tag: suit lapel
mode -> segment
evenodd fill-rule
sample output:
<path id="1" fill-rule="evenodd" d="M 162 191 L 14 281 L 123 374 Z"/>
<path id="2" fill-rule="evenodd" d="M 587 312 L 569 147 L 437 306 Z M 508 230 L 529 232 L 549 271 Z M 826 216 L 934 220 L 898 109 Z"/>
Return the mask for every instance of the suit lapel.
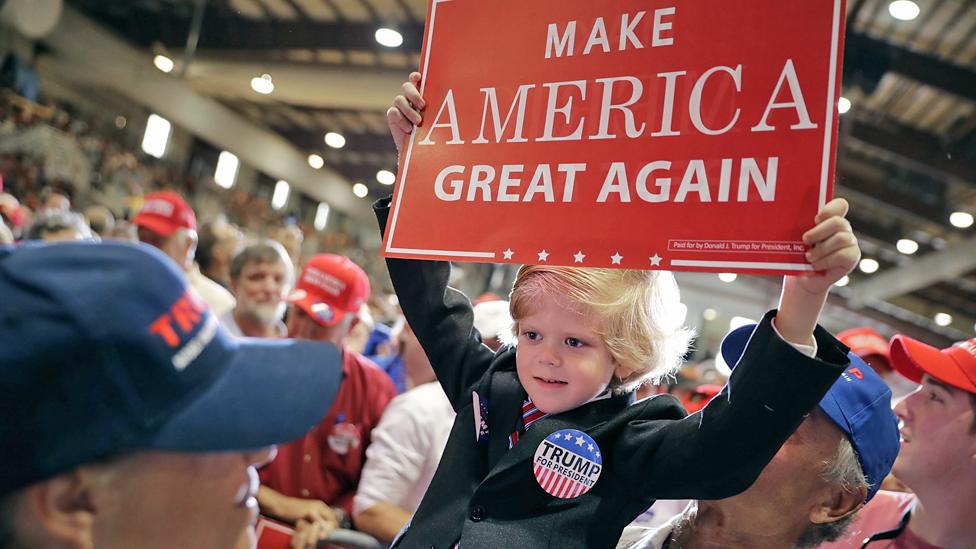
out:
<path id="1" fill-rule="evenodd" d="M 493 468 L 508 451 L 508 437 L 516 429 L 521 412 L 523 403 L 527 395 L 518 380 L 516 371 L 511 370 L 493 372 L 490 383 L 490 393 L 488 405 L 489 413 L 489 430 L 491 434 L 489 438 L 489 469 Z"/>

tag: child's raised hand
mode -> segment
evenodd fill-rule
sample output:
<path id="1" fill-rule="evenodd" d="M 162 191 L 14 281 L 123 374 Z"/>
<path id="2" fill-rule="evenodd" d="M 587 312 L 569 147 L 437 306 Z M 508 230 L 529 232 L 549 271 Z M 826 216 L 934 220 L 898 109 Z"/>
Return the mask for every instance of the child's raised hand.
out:
<path id="1" fill-rule="evenodd" d="M 414 72 L 409 75 L 408 81 L 402 85 L 402 94 L 395 97 L 393 104 L 387 111 L 388 124 L 399 155 L 402 150 L 403 145 L 408 135 L 412 133 L 414 127 L 422 122 L 421 113 L 426 106 L 418 88 L 422 75 L 418 72 Z"/>
<path id="2" fill-rule="evenodd" d="M 824 206 L 815 218 L 816 225 L 803 235 L 804 242 L 808 247 L 806 258 L 817 272 L 807 276 L 797 277 L 796 283 L 809 293 L 826 293 L 833 284 L 852 271 L 857 264 L 861 256 L 857 240 L 848 221 L 845 217 L 849 209 L 848 202 L 842 198 L 835 198 Z"/>
<path id="3" fill-rule="evenodd" d="M 773 322 L 782 337 L 788 342 L 810 345 L 813 341 L 813 334 L 831 286 L 851 271 L 860 259 L 860 250 L 850 224 L 845 218 L 849 208 L 847 201 L 839 197 L 826 204 L 815 218 L 816 225 L 802 236 L 808 248 L 806 258 L 817 272 L 804 276 L 786 276 L 783 281 L 783 291 L 780 298 L 779 313 Z"/>

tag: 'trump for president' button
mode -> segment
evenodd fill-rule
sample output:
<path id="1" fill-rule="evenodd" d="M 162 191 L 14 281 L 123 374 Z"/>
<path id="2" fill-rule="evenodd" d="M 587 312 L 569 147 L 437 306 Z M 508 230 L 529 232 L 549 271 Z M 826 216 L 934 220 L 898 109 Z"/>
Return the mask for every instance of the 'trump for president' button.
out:
<path id="1" fill-rule="evenodd" d="M 595 441 L 584 432 L 574 429 L 563 429 L 549 435 L 541 442 L 536 451 L 533 462 L 533 470 L 535 478 L 541 488 L 554 497 L 566 499 L 578 497 L 591 489 L 597 481 L 602 470 L 602 457 L 601 452 Z"/>

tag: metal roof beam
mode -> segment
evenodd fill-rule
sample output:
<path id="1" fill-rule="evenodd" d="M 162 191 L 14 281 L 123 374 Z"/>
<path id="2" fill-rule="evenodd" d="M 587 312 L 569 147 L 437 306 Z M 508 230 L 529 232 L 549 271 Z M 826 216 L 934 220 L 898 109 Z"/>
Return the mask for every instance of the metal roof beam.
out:
<path id="1" fill-rule="evenodd" d="M 372 217 L 366 204 L 348 194 L 349 183 L 338 173 L 331 170 L 314 170 L 307 165 L 305 154 L 279 135 L 253 123 L 213 99 L 195 92 L 182 80 L 162 73 L 152 67 L 145 54 L 119 39 L 73 8 L 66 6 L 60 23 L 45 41 L 55 54 L 41 58 L 46 67 L 65 79 L 90 85 L 103 86 L 171 120 L 174 124 L 217 147 L 230 151 L 239 156 L 242 161 L 271 176 L 289 181 L 294 188 L 317 200 L 325 201 L 338 210 L 365 221 Z"/>
<path id="2" fill-rule="evenodd" d="M 940 252 L 931 253 L 916 260 L 905 266 L 876 275 L 867 280 L 851 285 L 852 293 L 849 303 L 855 307 L 861 306 L 896 296 L 902 295 L 931 285 L 944 280 L 960 276 L 976 268 L 976 238 L 971 238 L 949 246 Z"/>
<path id="3" fill-rule="evenodd" d="M 847 30 L 845 41 L 844 73 L 849 74 L 861 71 L 867 74 L 881 75 L 888 70 L 930 86 L 938 88 L 971 101 L 976 101 L 976 71 L 947 61 L 933 55 L 918 52 L 860 33 Z"/>

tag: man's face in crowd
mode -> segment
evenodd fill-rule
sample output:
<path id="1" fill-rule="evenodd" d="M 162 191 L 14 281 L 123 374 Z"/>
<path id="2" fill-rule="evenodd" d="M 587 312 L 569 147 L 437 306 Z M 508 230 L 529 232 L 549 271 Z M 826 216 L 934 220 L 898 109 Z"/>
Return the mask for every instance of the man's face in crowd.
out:
<path id="1" fill-rule="evenodd" d="M 287 291 L 287 268 L 282 262 L 251 262 L 244 265 L 238 277 L 231 281 L 231 288 L 237 300 L 237 310 L 239 314 L 245 315 L 266 325 L 271 325 L 277 322 L 283 316 L 284 306 L 282 302 Z"/>
<path id="2" fill-rule="evenodd" d="M 273 446 L 259 450 L 198 453 L 151 451 L 130 453 L 104 462 L 88 464 L 25 488 L 9 512 L 16 547 L 43 547 L 117 549 L 166 549 L 199 547 L 237 549 L 252 549 L 255 545 L 254 523 L 258 512 L 256 494 L 259 485 L 256 469 L 274 458 Z"/>
<path id="3" fill-rule="evenodd" d="M 973 431 L 974 412 L 969 393 L 941 382 L 926 375 L 917 389 L 899 402 L 895 408 L 895 413 L 901 421 L 901 447 L 892 471 L 896 477 L 910 487 L 921 487 L 927 482 L 945 483 L 945 479 L 976 473 L 976 435 Z"/>
<path id="4" fill-rule="evenodd" d="M 59 193 L 52 193 L 45 201 L 42 207 L 43 210 L 64 211 L 70 211 L 70 201 L 67 196 Z"/>
<path id="5" fill-rule="evenodd" d="M 824 522 L 822 514 L 823 502 L 832 500 L 831 486 L 820 477 L 825 465 L 836 455 L 843 433 L 818 407 L 806 418 L 775 455 L 750 488 L 738 495 L 718 501 L 721 505 L 739 508 L 743 515 L 756 517 L 756 524 L 779 524 L 785 521 L 803 521 L 804 528 L 810 522 Z M 796 515 L 791 518 L 785 515 L 790 510 Z"/>
<path id="6" fill-rule="evenodd" d="M 334 326 L 328 327 L 322 325 L 310 316 L 299 306 L 293 306 L 287 323 L 288 337 L 296 339 L 331 342 L 336 345 L 342 345 L 357 320 L 354 314 L 348 314 Z"/>
<path id="7" fill-rule="evenodd" d="M 188 270 L 193 259 L 193 252 L 195 248 L 195 240 L 187 235 L 185 231 L 178 231 L 170 236 L 166 237 L 144 227 L 137 227 L 137 233 L 139 241 L 150 245 L 157 248 L 176 262 L 184 271 Z"/>
<path id="8" fill-rule="evenodd" d="M 256 492 L 258 484 L 255 467 L 273 458 L 273 451 L 269 448 L 251 452 L 187 453 L 153 452 L 138 453 L 122 459 L 117 468 L 108 475 L 94 521 L 94 546 L 103 549 L 140 547 L 144 549 L 190 547 L 232 548 L 237 547 L 253 547 L 253 543 L 245 543 L 241 538 L 254 538 L 253 524 L 257 516 Z"/>

